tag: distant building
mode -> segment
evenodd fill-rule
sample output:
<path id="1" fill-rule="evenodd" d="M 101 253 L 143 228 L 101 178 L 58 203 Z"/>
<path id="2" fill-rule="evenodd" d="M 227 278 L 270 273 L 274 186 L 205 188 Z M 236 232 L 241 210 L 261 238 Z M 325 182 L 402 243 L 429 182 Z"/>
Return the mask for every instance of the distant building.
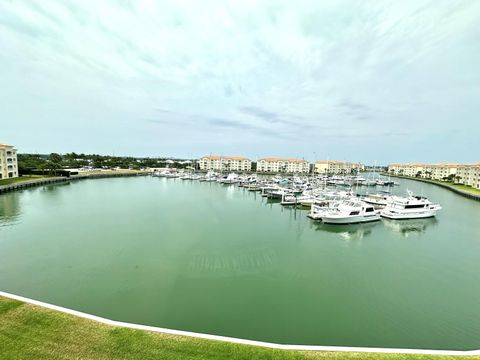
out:
<path id="1" fill-rule="evenodd" d="M 350 174 L 354 172 L 363 171 L 365 167 L 363 164 L 346 161 L 336 160 L 318 160 L 315 164 L 315 172 L 318 174 Z"/>
<path id="2" fill-rule="evenodd" d="M 408 163 L 406 164 L 390 164 L 388 167 L 388 172 L 395 175 L 413 176 L 436 180 L 444 180 L 450 178 L 452 179 L 456 176 L 457 168 L 462 166 L 462 164 L 443 163 L 433 164 L 424 164 Z"/>
<path id="3" fill-rule="evenodd" d="M 230 171 L 236 171 L 240 172 L 247 171 L 251 171 L 252 167 L 252 162 L 248 158 L 237 156 L 204 156 L 198 160 L 200 170 Z"/>
<path id="4" fill-rule="evenodd" d="M 473 187 L 474 188 L 480 189 L 480 163 L 472 164 L 463 164 L 441 163 L 436 164 L 391 164 L 388 168 L 388 172 L 394 175 L 398 175 L 416 177 L 435 180 L 450 180 L 457 183 Z"/>
<path id="5" fill-rule="evenodd" d="M 455 182 L 475 188 L 480 190 L 480 162 L 475 164 L 461 164 L 457 166 L 456 170 L 455 179 L 454 177 Z"/>
<path id="6" fill-rule="evenodd" d="M 305 160 L 301 159 L 279 158 L 263 158 L 257 160 L 257 172 L 274 173 L 310 173 L 310 164 Z"/>
<path id="7" fill-rule="evenodd" d="M 13 178 L 18 177 L 17 151 L 14 146 L 4 144 L 0 144 L 0 179 L 9 178 Z"/>

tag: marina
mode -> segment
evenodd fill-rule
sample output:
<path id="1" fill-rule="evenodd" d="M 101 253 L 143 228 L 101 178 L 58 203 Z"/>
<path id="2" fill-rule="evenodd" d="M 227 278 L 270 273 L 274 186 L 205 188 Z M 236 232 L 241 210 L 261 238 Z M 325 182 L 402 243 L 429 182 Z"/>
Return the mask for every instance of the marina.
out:
<path id="1" fill-rule="evenodd" d="M 480 204 L 438 187 L 405 179 L 394 179 L 399 185 L 387 187 L 392 195 L 407 196 L 406 189 L 443 206 L 435 217 L 400 221 L 385 218 L 367 223 L 344 225 L 329 224 L 308 218 L 313 206 L 322 207 L 328 204 L 282 206 L 282 201 L 321 193 L 316 187 L 294 178 L 276 177 L 283 189 L 297 190 L 287 194 L 271 184 L 259 186 L 261 181 L 270 182 L 274 177 L 244 175 L 233 184 L 211 181 L 213 176 L 197 180 L 150 176 L 87 180 L 64 186 L 43 186 L 1 195 L 0 234 L 0 287 L 4 291 L 119 321 L 167 328 L 285 344 L 466 350 L 479 348 L 480 310 L 477 300 L 480 295 L 478 255 L 480 248 L 477 220 L 480 213 Z M 324 194 L 347 197 L 379 192 L 384 187 L 362 186 L 357 189 L 339 185 Z"/>

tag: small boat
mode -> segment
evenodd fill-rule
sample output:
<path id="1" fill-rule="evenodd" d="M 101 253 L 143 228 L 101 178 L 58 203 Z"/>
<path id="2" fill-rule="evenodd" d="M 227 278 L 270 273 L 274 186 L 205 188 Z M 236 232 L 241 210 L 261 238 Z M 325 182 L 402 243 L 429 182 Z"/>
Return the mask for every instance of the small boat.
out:
<path id="1" fill-rule="evenodd" d="M 384 209 L 381 210 L 380 215 L 383 217 L 396 220 L 426 218 L 435 216 L 437 211 L 443 209 L 439 204 L 435 204 L 429 201 L 426 197 L 418 196 L 414 196 L 411 191 L 407 190 L 407 197 L 393 196 Z"/>
<path id="2" fill-rule="evenodd" d="M 202 178 L 200 178 L 200 181 L 205 182 L 212 182 L 217 180 L 218 176 L 215 172 L 210 170 L 211 171 L 208 171 L 206 175 Z"/>
<path id="3" fill-rule="evenodd" d="M 382 208 L 386 206 L 391 198 L 391 196 L 390 195 L 380 194 L 367 194 L 366 196 L 362 198 L 363 201 L 369 204 L 373 205 L 377 208 Z"/>
<path id="4" fill-rule="evenodd" d="M 227 177 L 223 178 L 220 182 L 224 184 L 234 184 L 238 182 L 239 182 L 239 180 L 237 174 L 233 173 L 229 173 Z"/>
<path id="5" fill-rule="evenodd" d="M 181 175 L 179 173 L 173 172 L 167 172 L 163 174 L 163 177 L 170 178 L 177 178 Z"/>
<path id="6" fill-rule="evenodd" d="M 325 223 L 330 224 L 351 224 L 368 222 L 380 220 L 380 216 L 373 206 L 362 201 L 356 200 L 347 200 L 339 205 L 335 209 L 331 211 L 327 211 L 320 219 Z"/>
<path id="7" fill-rule="evenodd" d="M 330 212 L 334 211 L 340 204 L 342 202 L 335 200 L 324 200 L 326 201 L 316 203 L 311 206 L 311 210 L 307 216 L 308 217 L 314 220 L 321 220 L 323 216 L 324 216 Z"/>
<path id="8" fill-rule="evenodd" d="M 297 198 L 295 195 L 291 194 L 283 194 L 280 204 L 283 205 L 296 205 L 297 203 Z"/>

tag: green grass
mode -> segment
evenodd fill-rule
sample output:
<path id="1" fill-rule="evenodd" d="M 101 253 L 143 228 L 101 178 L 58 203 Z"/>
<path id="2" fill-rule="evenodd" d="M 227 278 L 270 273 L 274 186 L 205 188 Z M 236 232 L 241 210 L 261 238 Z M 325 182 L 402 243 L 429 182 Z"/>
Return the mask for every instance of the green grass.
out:
<path id="1" fill-rule="evenodd" d="M 80 359 L 84 360 L 93 359 L 97 360 L 110 359 L 140 359 L 144 360 L 155 359 L 277 359 L 283 360 L 298 359 L 312 360 L 319 359 L 369 359 L 376 360 L 433 359 L 443 360 L 450 359 L 480 359 L 478 356 L 472 357 L 417 355 L 322 352 L 291 351 L 273 350 L 264 348 L 177 336 L 138 330 L 114 327 L 14 300 L 0 297 L 0 356 L 2 360 L 13 359 L 17 360 L 28 359 Z"/>
<path id="2" fill-rule="evenodd" d="M 464 185 L 460 184 L 455 184 L 451 182 L 439 182 L 441 183 L 448 186 L 461 191 L 472 194 L 476 195 L 480 195 L 480 189 L 476 189 L 469 186 Z"/>
<path id="3" fill-rule="evenodd" d="M 13 178 L 0 179 L 0 186 L 13 184 L 27 181 L 45 178 L 47 176 L 35 175 L 31 175 L 27 176 L 25 176 Z"/>
<path id="4" fill-rule="evenodd" d="M 472 187 L 460 184 L 456 184 L 452 182 L 435 180 L 427 179 L 423 179 L 421 180 L 426 180 L 426 182 L 431 182 L 441 184 L 452 188 L 463 192 L 476 195 L 480 195 L 480 190 L 478 189 L 472 188 Z"/>
<path id="5" fill-rule="evenodd" d="M 480 189 L 476 189 L 469 186 L 464 185 L 460 184 L 456 184 L 452 182 L 446 181 L 435 180 L 431 179 L 427 179 L 409 176 L 395 175 L 393 176 L 403 178 L 421 181 L 425 182 L 436 183 L 464 192 L 470 194 L 476 195 L 480 195 Z M 389 174 L 385 174 L 383 175 L 387 175 Z"/>

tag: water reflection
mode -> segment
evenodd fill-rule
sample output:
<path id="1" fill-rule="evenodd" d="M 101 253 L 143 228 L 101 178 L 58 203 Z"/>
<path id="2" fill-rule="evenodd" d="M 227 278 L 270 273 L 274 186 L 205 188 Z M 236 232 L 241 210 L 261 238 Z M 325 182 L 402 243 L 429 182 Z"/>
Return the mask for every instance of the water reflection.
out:
<path id="1" fill-rule="evenodd" d="M 10 194 L 0 195 L 0 227 L 10 225 L 17 223 L 20 217 L 20 193 L 8 193 Z"/>
<path id="2" fill-rule="evenodd" d="M 386 228 L 405 237 L 408 237 L 412 235 L 418 235 L 425 232 L 428 227 L 435 226 L 438 222 L 436 218 L 426 218 L 424 219 L 396 220 L 392 220 L 384 219 L 383 222 Z"/>
<path id="3" fill-rule="evenodd" d="M 240 251 L 234 254 L 223 251 L 198 253 L 191 256 L 188 262 L 188 267 L 189 277 L 226 277 L 243 276 L 271 271 L 277 267 L 279 262 L 279 256 L 277 251 L 271 248 L 264 246 L 258 246 L 257 248 Z"/>
<path id="4" fill-rule="evenodd" d="M 40 191 L 45 192 L 52 193 L 57 192 L 64 186 L 68 186 L 71 184 L 68 180 L 67 182 L 63 182 L 52 184 L 46 185 L 40 188 Z"/>
<path id="5" fill-rule="evenodd" d="M 342 238 L 346 240 L 358 240 L 362 239 L 367 236 L 371 235 L 373 228 L 378 225 L 379 222 L 373 222 L 360 224 L 342 225 L 325 224 L 320 222 L 313 222 L 315 231 L 322 231 L 335 234 Z"/>

